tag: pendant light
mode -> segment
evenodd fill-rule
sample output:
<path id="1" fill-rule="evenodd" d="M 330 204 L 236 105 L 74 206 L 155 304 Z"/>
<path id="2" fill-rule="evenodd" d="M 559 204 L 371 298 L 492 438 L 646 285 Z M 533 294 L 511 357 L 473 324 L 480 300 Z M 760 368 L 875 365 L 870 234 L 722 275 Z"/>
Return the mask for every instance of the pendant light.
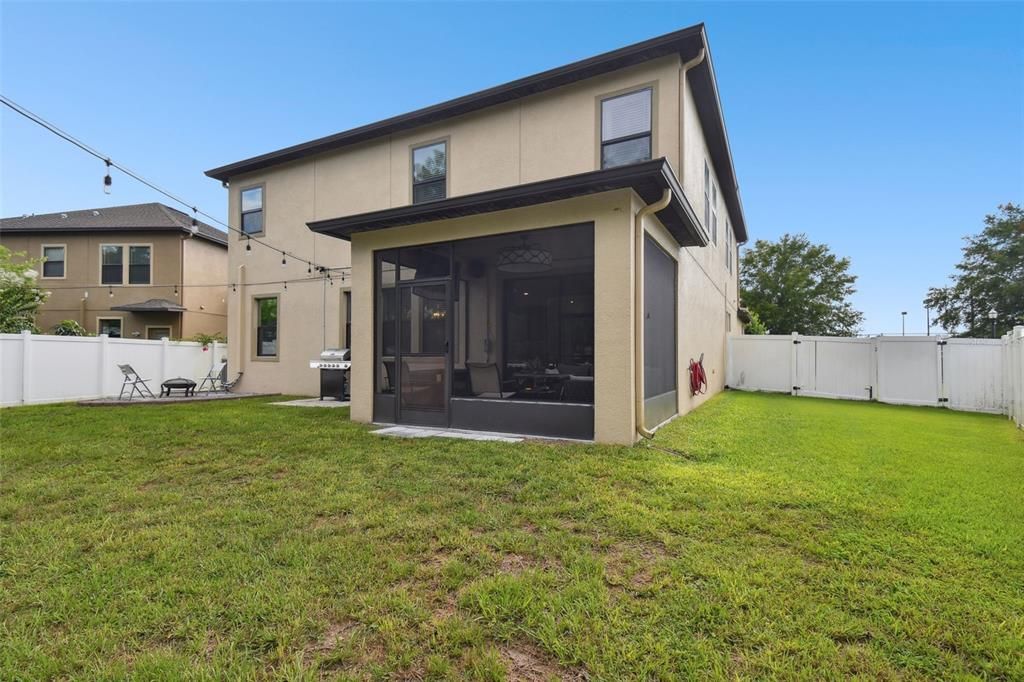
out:
<path id="1" fill-rule="evenodd" d="M 526 235 L 522 235 L 520 244 L 499 249 L 497 256 L 497 269 L 502 272 L 517 273 L 537 273 L 551 270 L 552 257 L 550 252 L 537 243 L 529 243 Z"/>

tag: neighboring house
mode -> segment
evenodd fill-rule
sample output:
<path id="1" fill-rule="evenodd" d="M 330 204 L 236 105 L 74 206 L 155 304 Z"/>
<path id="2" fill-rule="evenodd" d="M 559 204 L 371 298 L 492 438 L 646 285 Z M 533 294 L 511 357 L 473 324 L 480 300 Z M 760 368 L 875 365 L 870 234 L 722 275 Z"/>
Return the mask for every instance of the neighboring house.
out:
<path id="1" fill-rule="evenodd" d="M 64 319 L 77 320 L 89 332 L 127 338 L 187 338 L 197 333 L 227 333 L 227 234 L 198 220 L 193 234 L 191 217 L 159 202 L 9 218 L 0 221 L 0 244 L 15 252 L 24 252 L 29 258 L 43 258 L 39 282 L 51 294 L 37 315 L 37 325 L 45 332 Z"/>
<path id="2" fill-rule="evenodd" d="M 229 184 L 229 213 L 234 226 L 296 256 L 330 267 L 352 266 L 344 282 L 335 271 L 330 284 L 296 260 L 246 244 L 246 235 L 231 236 L 229 312 L 232 366 L 245 372 L 245 390 L 316 394 L 318 376 L 307 365 L 324 346 L 352 346 L 351 417 L 358 421 L 431 425 L 632 443 L 640 433 L 688 410 L 723 387 L 727 335 L 742 333 L 737 316 L 737 245 L 748 237 L 704 27 L 699 25 L 437 105 L 208 171 L 207 175 Z M 691 398 L 688 364 L 703 355 L 708 392 Z M 288 289 L 269 281 L 291 279 Z"/>

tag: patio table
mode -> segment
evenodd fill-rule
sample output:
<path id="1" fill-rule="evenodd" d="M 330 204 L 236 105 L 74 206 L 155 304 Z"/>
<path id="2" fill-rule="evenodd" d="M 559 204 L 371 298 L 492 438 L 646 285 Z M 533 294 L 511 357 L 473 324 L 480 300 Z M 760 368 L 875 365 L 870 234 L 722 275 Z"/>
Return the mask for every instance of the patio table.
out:
<path id="1" fill-rule="evenodd" d="M 196 386 L 196 382 L 186 378 L 179 377 L 164 381 L 161 385 L 161 392 L 160 397 L 171 397 L 172 390 L 183 390 L 186 397 L 193 396 Z"/>

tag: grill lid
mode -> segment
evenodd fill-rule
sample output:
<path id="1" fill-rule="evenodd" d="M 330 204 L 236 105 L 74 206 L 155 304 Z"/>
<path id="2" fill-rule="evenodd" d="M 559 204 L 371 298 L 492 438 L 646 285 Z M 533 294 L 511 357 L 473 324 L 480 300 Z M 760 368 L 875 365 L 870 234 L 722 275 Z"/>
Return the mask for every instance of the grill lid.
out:
<path id="1" fill-rule="evenodd" d="M 324 361 L 350 361 L 350 349 L 346 348 L 342 349 L 326 349 L 320 353 L 320 359 Z"/>

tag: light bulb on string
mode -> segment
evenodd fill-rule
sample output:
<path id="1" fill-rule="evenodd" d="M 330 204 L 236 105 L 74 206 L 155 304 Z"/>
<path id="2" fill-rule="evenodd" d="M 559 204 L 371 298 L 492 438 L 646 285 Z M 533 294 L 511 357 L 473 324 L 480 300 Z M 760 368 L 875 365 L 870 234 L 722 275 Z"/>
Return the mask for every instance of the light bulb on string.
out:
<path id="1" fill-rule="evenodd" d="M 310 263 L 308 263 L 307 272 L 307 274 L 311 275 L 312 273 L 312 264 Z"/>
<path id="2" fill-rule="evenodd" d="M 112 178 L 110 172 L 111 163 L 109 159 L 105 160 L 106 168 L 106 173 L 103 180 L 103 187 L 104 193 L 108 195 L 111 194 L 112 186 Z"/>
<path id="3" fill-rule="evenodd" d="M 175 284 L 173 293 L 176 298 L 178 295 L 178 288 L 176 284 Z"/>
<path id="4" fill-rule="evenodd" d="M 232 283 L 232 293 L 237 292 L 237 287 L 236 283 Z"/>
<path id="5" fill-rule="evenodd" d="M 194 214 L 191 220 L 190 230 L 192 235 L 196 235 L 198 232 L 198 222 L 195 215 L 197 210 L 194 206 L 192 209 Z"/>
<path id="6" fill-rule="evenodd" d="M 113 290 L 112 287 L 108 287 L 108 294 L 109 298 L 113 298 L 114 296 Z"/>
<path id="7" fill-rule="evenodd" d="M 246 241 L 246 249 L 247 255 L 252 252 L 251 251 L 251 238 L 247 236 Z"/>
<path id="8" fill-rule="evenodd" d="M 282 252 L 282 256 L 281 265 L 283 267 L 285 267 L 287 263 L 286 261 L 286 257 Z"/>

